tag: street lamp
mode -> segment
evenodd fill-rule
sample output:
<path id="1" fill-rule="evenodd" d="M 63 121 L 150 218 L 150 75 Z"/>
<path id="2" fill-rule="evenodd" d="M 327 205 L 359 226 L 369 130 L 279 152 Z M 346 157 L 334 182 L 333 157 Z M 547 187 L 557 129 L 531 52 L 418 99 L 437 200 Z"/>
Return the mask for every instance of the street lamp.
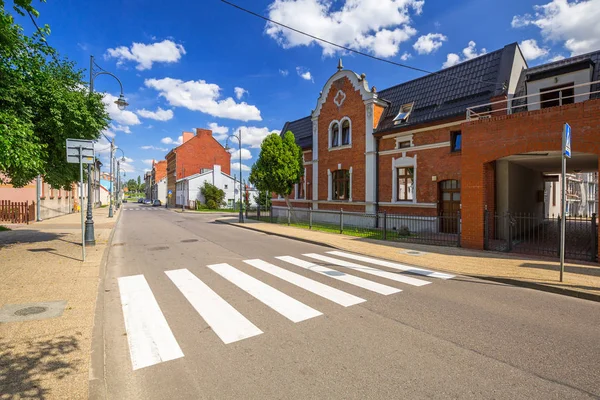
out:
<path id="1" fill-rule="evenodd" d="M 238 132 L 238 135 L 233 134 L 228 136 L 226 143 L 225 150 L 228 151 L 232 149 L 229 146 L 229 139 L 234 138 L 238 140 L 240 161 L 239 167 L 240 169 L 240 200 L 239 219 L 239 223 L 243 223 L 242 198 L 243 189 L 242 188 L 242 165 L 241 150 L 242 146 L 241 133 L 241 128 Z M 235 200 L 234 205 L 235 207 Z"/>
<path id="2" fill-rule="evenodd" d="M 120 97 L 114 102 L 120 110 L 124 110 L 128 105 L 128 104 L 124 96 L 122 83 L 116 75 L 104 70 L 95 63 L 93 54 L 90 57 L 90 77 L 89 88 L 90 96 L 94 91 L 94 80 L 101 75 L 109 75 L 116 79 L 120 86 Z M 88 202 L 85 226 L 85 241 L 86 245 L 95 245 L 95 238 L 93 217 L 92 208 L 92 185 L 93 183 L 90 164 L 88 164 Z M 110 167 L 111 183 L 110 198 L 109 217 L 113 218 L 113 203 L 112 199 L 113 195 L 113 186 L 114 182 L 113 173 L 114 138 L 112 141 L 104 135 L 111 144 Z M 98 68 L 98 72 L 94 68 L 94 66 Z"/>
<path id="3" fill-rule="evenodd" d="M 117 159 L 117 179 L 116 202 L 116 208 L 119 209 L 120 207 L 121 201 L 120 197 L 121 191 L 120 167 L 120 161 L 125 162 L 126 160 L 124 152 L 121 148 L 117 148 L 117 150 L 120 150 L 122 154 L 122 158 L 121 159 Z"/>

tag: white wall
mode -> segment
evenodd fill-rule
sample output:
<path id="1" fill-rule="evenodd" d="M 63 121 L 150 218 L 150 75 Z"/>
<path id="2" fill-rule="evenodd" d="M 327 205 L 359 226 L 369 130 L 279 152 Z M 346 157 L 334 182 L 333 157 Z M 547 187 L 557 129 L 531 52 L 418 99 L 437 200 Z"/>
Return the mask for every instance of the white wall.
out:
<path id="1" fill-rule="evenodd" d="M 203 174 L 199 174 L 188 178 L 186 181 L 177 182 L 178 194 L 177 200 L 180 198 L 179 193 L 180 184 L 184 182 L 190 182 L 186 185 L 187 193 L 181 195 L 187 206 L 191 206 L 190 202 L 198 201 L 204 204 L 205 200 L 201 192 L 201 188 L 203 187 L 205 182 L 207 182 L 214 185 L 225 192 L 226 196 L 224 201 L 227 203 L 233 202 L 234 198 L 236 202 L 240 200 L 239 187 L 239 182 L 221 171 L 220 166 L 216 166 L 215 170 Z M 250 191 L 250 204 L 251 206 L 255 205 L 254 196 L 258 193 L 255 191 Z M 181 205 L 182 203 L 178 201 L 177 205 Z"/>
<path id="2" fill-rule="evenodd" d="M 540 103 L 541 99 L 539 94 L 541 89 L 549 88 L 566 84 L 571 83 L 575 85 L 583 84 L 591 82 L 592 70 L 590 68 L 569 73 L 555 76 L 531 82 L 527 82 L 527 93 L 530 95 L 535 95 L 528 98 L 528 103 L 539 103 L 537 104 L 528 105 L 528 111 L 539 110 L 541 107 Z M 590 89 L 590 85 L 585 85 L 574 89 L 574 101 L 575 103 L 589 100 L 589 94 L 581 95 L 585 93 L 589 93 Z"/>

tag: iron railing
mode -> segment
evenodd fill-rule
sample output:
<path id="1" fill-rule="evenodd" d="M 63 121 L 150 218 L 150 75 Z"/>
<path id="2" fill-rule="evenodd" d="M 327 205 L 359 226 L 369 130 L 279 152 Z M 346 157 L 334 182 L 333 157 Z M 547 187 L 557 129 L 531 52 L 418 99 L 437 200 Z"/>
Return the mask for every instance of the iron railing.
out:
<path id="1" fill-rule="evenodd" d="M 268 218 L 264 218 L 261 209 L 260 220 L 273 223 L 283 224 L 315 230 L 367 238 L 446 246 L 460 246 L 460 233 L 461 220 L 460 213 L 449 215 L 425 216 L 401 214 L 392 214 L 385 212 L 376 214 L 372 213 L 350 212 L 342 210 L 317 210 L 302 208 L 272 207 Z M 249 212 L 248 219 L 259 219 L 258 212 Z"/>
<path id="2" fill-rule="evenodd" d="M 540 216 L 532 214 L 520 213 L 491 214 L 484 210 L 484 247 L 489 250 L 512 252 L 534 255 L 539 255 L 558 258 L 560 253 L 560 234 L 561 216 Z M 565 258 L 576 260 L 597 261 L 598 224 L 596 214 L 591 217 L 573 217 L 567 216 L 566 221 L 565 246 Z"/>

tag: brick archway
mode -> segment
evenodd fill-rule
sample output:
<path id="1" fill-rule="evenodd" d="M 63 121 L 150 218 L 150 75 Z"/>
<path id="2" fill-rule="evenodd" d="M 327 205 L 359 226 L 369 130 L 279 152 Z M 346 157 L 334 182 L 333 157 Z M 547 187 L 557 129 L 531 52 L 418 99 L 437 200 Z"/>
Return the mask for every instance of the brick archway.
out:
<path id="1" fill-rule="evenodd" d="M 484 120 L 470 121 L 462 125 L 463 145 L 461 161 L 462 183 L 462 214 L 463 218 L 461 244 L 465 247 L 483 249 L 484 243 L 484 210 L 495 211 L 495 161 L 512 155 L 535 152 L 561 151 L 562 141 L 561 134 L 565 121 L 571 125 L 573 133 L 572 149 L 574 153 L 586 153 L 600 156 L 600 99 L 534 111 L 518 113 Z"/>

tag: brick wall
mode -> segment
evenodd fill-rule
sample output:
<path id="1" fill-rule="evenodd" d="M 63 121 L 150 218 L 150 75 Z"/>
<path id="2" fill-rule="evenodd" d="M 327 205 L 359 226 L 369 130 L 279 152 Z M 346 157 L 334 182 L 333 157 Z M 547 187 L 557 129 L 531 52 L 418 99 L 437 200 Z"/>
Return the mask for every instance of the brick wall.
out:
<path id="1" fill-rule="evenodd" d="M 492 196 L 489 188 L 492 184 L 492 162 L 500 158 L 516 154 L 539 151 L 560 151 L 562 144 L 561 134 L 565 121 L 571 125 L 573 134 L 572 151 L 600 155 L 600 100 L 591 100 L 583 102 L 534 111 L 494 117 L 488 120 L 471 121 L 462 124 L 463 146 L 461 161 L 462 177 L 462 209 L 463 217 L 462 243 L 464 247 L 483 248 L 483 213 L 486 202 L 489 210 Z"/>
<path id="2" fill-rule="evenodd" d="M 177 180 L 198 173 L 203 169 L 212 169 L 214 165 L 220 165 L 223 172 L 227 174 L 231 173 L 230 165 L 231 161 L 231 156 L 217 140 L 212 135 L 212 131 L 203 129 L 196 129 L 196 135 L 182 144 L 176 149 L 177 155 Z"/>
<path id="3" fill-rule="evenodd" d="M 341 164 L 342 169 L 349 169 L 353 166 L 352 185 L 352 201 L 365 201 L 365 135 L 366 113 L 365 106 L 359 91 L 355 89 L 347 78 L 343 77 L 333 83 L 320 112 L 318 123 L 319 134 L 318 143 L 319 177 L 318 200 L 327 200 L 328 194 L 328 169 L 332 172 L 339 169 L 337 164 Z M 330 124 L 334 119 L 339 121 L 345 117 L 349 117 L 351 121 L 351 148 L 329 151 L 328 134 Z M 340 89 L 345 93 L 346 97 L 340 108 L 334 102 L 334 98 Z M 360 206 L 361 211 L 364 211 L 364 206 Z"/>
<path id="4" fill-rule="evenodd" d="M 175 206 L 176 198 L 176 178 L 175 174 L 176 170 L 176 164 L 177 166 L 176 159 L 177 159 L 176 148 L 170 152 L 166 155 L 167 169 L 167 194 L 169 190 L 173 193 L 172 194 L 171 198 L 168 198 L 168 206 Z"/>

